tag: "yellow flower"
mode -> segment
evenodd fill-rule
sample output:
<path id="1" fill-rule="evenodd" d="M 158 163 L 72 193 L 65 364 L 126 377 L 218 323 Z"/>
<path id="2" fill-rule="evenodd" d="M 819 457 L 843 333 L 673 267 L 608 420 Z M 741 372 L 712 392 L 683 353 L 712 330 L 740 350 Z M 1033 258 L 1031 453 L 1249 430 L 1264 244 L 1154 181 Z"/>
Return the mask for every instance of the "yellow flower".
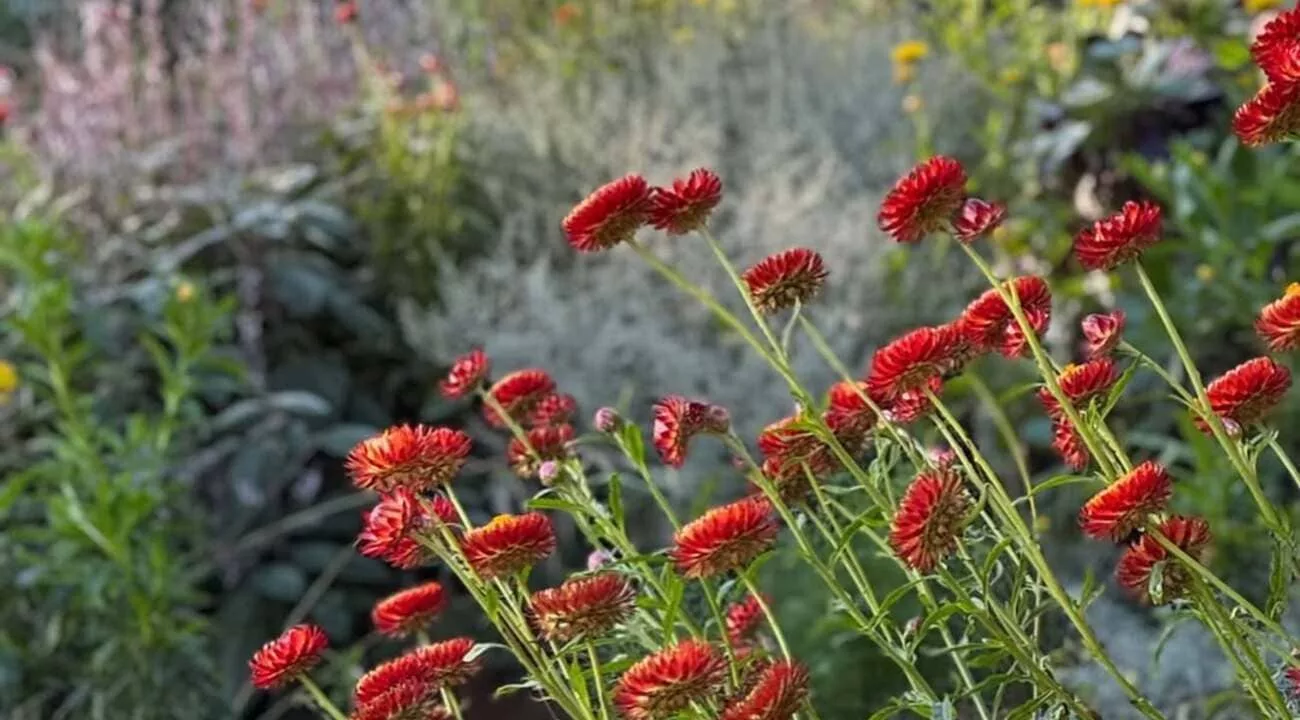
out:
<path id="1" fill-rule="evenodd" d="M 913 64 L 923 59 L 928 55 L 929 49 L 928 45 L 924 42 L 919 40 L 913 40 L 900 43 L 894 46 L 891 52 L 891 59 L 895 65 Z"/>
<path id="2" fill-rule="evenodd" d="M 16 367 L 11 363 L 4 360 L 0 360 L 0 396 L 5 396 L 5 400 L 18 386 L 19 382 L 19 378 Z"/>
<path id="3" fill-rule="evenodd" d="M 1282 4 L 1280 0 L 1243 0 L 1243 9 L 1249 14 L 1255 14 L 1280 7 Z"/>
<path id="4" fill-rule="evenodd" d="M 1214 268 L 1208 264 L 1199 264 L 1196 269 L 1196 276 L 1201 281 L 1207 283 L 1214 279 L 1216 273 Z"/>
<path id="5" fill-rule="evenodd" d="M 178 284 L 175 292 L 177 300 L 181 302 L 188 302 L 194 297 L 195 291 L 193 284 L 187 281 L 183 281 Z"/>

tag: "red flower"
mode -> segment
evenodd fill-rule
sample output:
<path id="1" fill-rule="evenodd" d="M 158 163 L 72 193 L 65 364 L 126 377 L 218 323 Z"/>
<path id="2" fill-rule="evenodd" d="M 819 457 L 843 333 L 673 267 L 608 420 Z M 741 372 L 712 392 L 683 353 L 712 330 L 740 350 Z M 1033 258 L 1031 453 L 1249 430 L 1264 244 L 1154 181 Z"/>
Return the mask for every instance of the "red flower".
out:
<path id="1" fill-rule="evenodd" d="M 1294 139 L 1300 132 L 1300 83 L 1290 82 L 1270 82 L 1260 89 L 1257 94 L 1237 109 L 1233 119 L 1233 129 L 1244 145 L 1254 147 Z"/>
<path id="2" fill-rule="evenodd" d="M 1085 353 L 1088 358 L 1093 359 L 1109 354 L 1119 343 L 1125 326 L 1126 318 L 1125 313 L 1120 309 L 1107 314 L 1090 314 L 1081 321 L 1081 329 L 1085 339 Z"/>
<path id="3" fill-rule="evenodd" d="M 1145 603 L 1158 605 L 1183 595 L 1190 582 L 1187 571 L 1176 558 L 1171 558 L 1166 550 L 1154 537 L 1145 534 L 1126 550 L 1119 562 L 1116 574 L 1117 582 Z M 1159 526 L 1159 532 L 1184 552 L 1199 562 L 1211 540 L 1211 535 L 1208 525 L 1203 519 L 1172 516 Z M 1153 576 L 1157 567 L 1162 568 L 1159 576 L 1153 583 Z M 1153 584 L 1158 592 L 1153 594 Z"/>
<path id="4" fill-rule="evenodd" d="M 1206 390 L 1212 412 L 1221 419 L 1231 434 L 1238 434 L 1243 427 L 1259 422 L 1276 406 L 1291 386 L 1291 376 L 1289 370 L 1266 357 L 1260 357 L 1245 362 L 1210 383 Z M 1201 430 L 1208 432 L 1209 428 L 1203 419 L 1198 417 L 1196 421 Z"/>
<path id="5" fill-rule="evenodd" d="M 1085 469 L 1090 461 L 1090 457 L 1085 444 L 1081 436 L 1067 418 L 1062 417 L 1053 421 L 1053 447 L 1061 456 L 1067 466 L 1076 471 Z"/>
<path id="6" fill-rule="evenodd" d="M 706 578 L 745 567 L 774 544 L 779 530 L 771 504 L 764 498 L 749 497 L 713 509 L 681 528 L 674 536 L 674 545 L 671 554 L 682 574 L 689 578 Z"/>
<path id="7" fill-rule="evenodd" d="M 429 624 L 445 607 L 446 599 L 443 587 L 437 582 L 428 582 L 398 592 L 378 601 L 374 606 L 371 613 L 372 622 L 378 632 L 385 635 L 400 637 L 414 633 Z"/>
<path id="8" fill-rule="evenodd" d="M 358 551 L 364 556 L 382 559 L 395 567 L 406 569 L 417 567 L 429 559 L 430 553 L 414 539 L 413 534 L 426 525 L 428 516 L 418 497 L 408 489 L 399 489 L 382 497 L 365 517 L 362 530 L 357 539 Z"/>
<path id="9" fill-rule="evenodd" d="M 526 432 L 527 445 L 519 438 L 512 438 L 507 447 L 507 458 L 510 465 L 517 475 L 524 478 L 531 477 L 537 473 L 542 463 L 548 460 L 560 461 L 570 456 L 569 444 L 574 439 L 574 429 L 568 424 L 535 427 Z"/>
<path id="10" fill-rule="evenodd" d="M 1300 699 L 1300 667 L 1292 666 L 1285 668 L 1284 673 L 1288 686 L 1286 690 L 1289 698 L 1296 699 Z M 1294 650 L 1293 652 L 1293 662 L 1294 660 Z"/>
<path id="11" fill-rule="evenodd" d="M 953 334 L 953 342 L 944 371 L 945 376 L 954 376 L 960 374 L 972 362 L 986 352 L 988 348 L 976 344 L 971 341 L 965 326 L 966 319 L 963 315 L 942 327 Z"/>
<path id="12" fill-rule="evenodd" d="M 626 720 L 661 720 L 675 715 L 695 702 L 706 700 L 722 692 L 727 668 L 726 658 L 709 644 L 694 640 L 687 640 L 643 658 L 627 670 L 618 681 L 614 689 L 613 702 Z"/>
<path id="13" fill-rule="evenodd" d="M 625 576 L 615 573 L 603 573 L 597 575 L 568 579 L 558 587 L 539 591 L 533 594 L 530 601 L 530 609 L 543 635 L 554 641 L 562 643 L 578 638 L 594 638 L 607 633 L 630 616 L 635 607 L 635 588 Z"/>
<path id="14" fill-rule="evenodd" d="M 428 688 L 436 696 L 438 689 L 462 684 L 479 670 L 478 660 L 467 660 L 468 656 L 475 646 L 475 641 L 466 637 L 460 637 L 417 648 L 374 668 L 361 677 L 354 689 L 354 703 L 359 707 L 368 705 L 397 687 L 415 681 L 421 681 L 428 684 Z"/>
<path id="15" fill-rule="evenodd" d="M 769 256 L 744 272 L 742 276 L 754 306 L 763 314 L 772 314 L 810 300 L 821 288 L 828 274 L 820 254 L 807 248 L 795 247 Z"/>
<path id="16" fill-rule="evenodd" d="M 448 484 L 460 470 L 468 456 L 472 445 L 470 438 L 461 431 L 443 427 L 433 428 L 422 425 L 402 425 L 389 428 L 379 435 L 359 443 L 350 453 L 346 461 L 346 466 L 356 487 L 385 493 L 400 488 L 421 491 Z"/>
<path id="17" fill-rule="evenodd" d="M 942 228 L 959 209 L 965 200 L 964 190 L 966 177 L 963 167 L 955 160 L 942 156 L 935 156 L 916 167 L 897 183 L 883 201 L 877 219 L 880 229 L 901 243 L 915 243 L 930 233 Z"/>
<path id="18" fill-rule="evenodd" d="M 956 550 L 958 540 L 970 503 L 959 474 L 949 468 L 923 472 L 915 478 L 904 494 L 891 524 L 890 543 L 896 554 L 909 566 L 923 573 L 931 572 L 945 558 Z"/>
<path id="19" fill-rule="evenodd" d="M 730 426 L 729 418 L 724 408 L 676 395 L 668 395 L 653 406 L 653 442 L 662 461 L 671 467 L 678 468 L 684 465 L 690 442 L 696 434 L 725 434 Z"/>
<path id="20" fill-rule="evenodd" d="M 996 203 L 991 203 L 975 198 L 970 198 L 965 201 L 957 215 L 953 220 L 954 235 L 958 241 L 967 244 L 993 231 L 1003 222 L 1007 210 L 1003 205 Z"/>
<path id="21" fill-rule="evenodd" d="M 749 595 L 741 601 L 733 604 L 727 608 L 725 621 L 727 640 L 734 647 L 745 645 L 755 634 L 765 618 L 757 596 Z M 768 597 L 764 596 L 764 601 L 768 601 Z"/>
<path id="22" fill-rule="evenodd" d="M 554 393 L 556 383 L 545 371 L 537 369 L 526 369 L 509 373 L 491 386 L 487 394 L 506 412 L 510 419 L 517 423 L 524 423 L 539 405 Z M 500 428 L 506 426 L 507 422 L 489 405 L 485 405 L 484 410 L 485 418 L 490 425 Z"/>
<path id="23" fill-rule="evenodd" d="M 830 474 L 839 468 L 840 464 L 830 447 L 811 431 L 797 426 L 801 421 L 800 416 L 791 416 L 767 425 L 758 436 L 759 449 L 765 458 L 760 470 L 776 488 L 782 500 L 789 504 L 803 501 L 812 488 L 809 473 L 816 479 Z M 838 429 L 837 434 L 843 436 L 841 442 L 846 442 L 856 447 L 860 442 L 851 427 Z M 841 422 L 841 416 L 831 416 L 829 422 Z"/>
<path id="24" fill-rule="evenodd" d="M 797 426 L 803 421 L 798 415 L 786 417 L 767 425 L 760 433 L 757 439 L 759 450 L 765 458 L 778 458 L 789 461 L 796 461 L 804 459 L 822 449 L 822 443 L 812 431 Z"/>
<path id="25" fill-rule="evenodd" d="M 866 382 L 857 382 L 841 381 L 832 386 L 828 393 L 827 409 L 823 417 L 826 424 L 836 433 L 837 437 L 843 436 L 850 437 L 867 435 L 873 430 L 877 422 L 877 416 L 867 400 L 869 390 Z"/>
<path id="26" fill-rule="evenodd" d="M 470 565 L 483 577 L 490 578 L 505 576 L 524 570 L 546 557 L 555 549 L 556 541 L 550 520 L 541 513 L 532 512 L 522 515 L 499 515 L 486 525 L 466 532 L 462 542 L 463 550 Z"/>
<path id="27" fill-rule="evenodd" d="M 1063 369 L 1057 379 L 1058 384 L 1062 392 L 1075 408 L 1083 408 L 1093 400 L 1105 397 L 1118 379 L 1119 375 L 1114 362 L 1111 358 L 1103 356 L 1080 365 L 1070 364 Z M 1059 403 L 1046 386 L 1039 388 L 1038 396 L 1049 416 L 1055 419 L 1065 416 Z"/>
<path id="28" fill-rule="evenodd" d="M 655 228 L 664 230 L 671 235 L 682 235 L 704 227 L 713 209 L 720 203 L 722 195 L 722 181 L 712 170 L 701 168 L 693 171 L 684 179 L 675 179 L 671 188 L 653 188 L 649 213 L 650 222 Z"/>
<path id="29" fill-rule="evenodd" d="M 1293 83 L 1300 80 L 1300 10 L 1293 9 L 1278 14 L 1275 18 L 1266 24 L 1251 46 L 1252 56 L 1270 82 Z"/>
<path id="30" fill-rule="evenodd" d="M 809 673 L 799 664 L 790 660 L 781 660 L 770 664 L 760 672 L 754 685 L 744 696 L 727 705 L 719 720 L 790 720 L 808 698 Z"/>
<path id="31" fill-rule="evenodd" d="M 923 391 L 918 389 L 904 392 L 891 402 L 885 403 L 880 406 L 886 417 L 890 422 L 905 425 L 915 422 L 930 413 L 933 409 L 933 405 L 929 398 Z M 925 388 L 937 396 L 942 391 L 942 382 L 940 378 L 932 378 Z"/>
<path id="32" fill-rule="evenodd" d="M 577 403 L 573 395 L 556 393 L 545 397 L 539 402 L 529 418 L 529 423 L 534 426 L 558 425 L 570 422 L 577 410 Z"/>
<path id="33" fill-rule="evenodd" d="M 605 250 L 631 239 L 639 228 L 649 220 L 652 200 L 650 187 L 640 175 L 631 174 L 598 188 L 572 210 L 563 221 L 562 226 L 570 245 L 580 252 L 593 252 Z"/>
<path id="34" fill-rule="evenodd" d="M 335 9 L 335 19 L 338 24 L 343 25 L 349 25 L 356 21 L 358 13 L 358 4 L 353 0 L 347 0 L 338 4 Z"/>
<path id="35" fill-rule="evenodd" d="M 958 346 L 958 338 L 953 326 L 921 327 L 894 340 L 874 353 L 866 382 L 872 399 L 882 405 L 890 403 L 909 390 L 923 390 L 929 387 L 931 381 L 937 378 L 941 379 L 954 357 L 954 351 Z"/>
<path id="36" fill-rule="evenodd" d="M 1265 306 L 1261 311 L 1255 325 L 1258 334 L 1264 339 L 1270 350 L 1277 352 L 1292 350 L 1300 346 L 1300 283 L 1291 283 L 1286 289 L 1283 297 Z"/>
<path id="37" fill-rule="evenodd" d="M 475 348 L 455 360 L 447 376 L 440 382 L 440 388 L 443 395 L 448 398 L 456 398 L 466 395 L 481 386 L 486 379 L 490 368 L 490 362 L 484 351 L 479 348 Z"/>
<path id="38" fill-rule="evenodd" d="M 359 705 L 350 717 L 353 720 L 451 720 L 452 716 L 449 711 L 440 704 L 440 695 L 437 683 L 423 680 L 417 678 L 396 684 L 364 705 Z"/>
<path id="39" fill-rule="evenodd" d="M 1119 213 L 1098 221 L 1078 234 L 1075 239 L 1074 250 L 1076 256 L 1084 268 L 1091 270 L 1110 270 L 1137 257 L 1147 248 L 1160 241 L 1162 222 L 1160 206 L 1144 201 L 1140 203 L 1131 201 L 1125 203 Z"/>
<path id="40" fill-rule="evenodd" d="M 328 644 L 327 636 L 319 627 L 309 624 L 300 624 L 285 630 L 279 637 L 267 643 L 253 655 L 249 663 L 252 684 L 259 689 L 268 689 L 281 686 L 304 674 L 318 663 Z"/>
<path id="41" fill-rule="evenodd" d="M 968 341 L 978 348 L 987 349 L 995 348 L 1006 357 L 1012 358 L 1020 356 L 1027 346 L 1027 341 L 1010 307 L 1003 299 L 996 289 L 990 289 L 968 305 L 958 323 L 958 327 L 964 332 Z M 1046 329 L 1050 321 L 1051 311 L 1051 294 L 1046 282 L 1037 276 L 1020 276 L 1004 284 L 1004 290 L 1013 291 L 1026 318 L 1036 334 L 1041 335 Z"/>
<path id="42" fill-rule="evenodd" d="M 1085 504 L 1080 513 L 1079 520 L 1083 532 L 1090 537 L 1120 542 L 1127 538 L 1145 522 L 1147 515 L 1161 511 L 1167 504 L 1172 495 L 1172 482 L 1166 470 L 1155 462 L 1148 461 L 1141 464 L 1095 495 Z"/>

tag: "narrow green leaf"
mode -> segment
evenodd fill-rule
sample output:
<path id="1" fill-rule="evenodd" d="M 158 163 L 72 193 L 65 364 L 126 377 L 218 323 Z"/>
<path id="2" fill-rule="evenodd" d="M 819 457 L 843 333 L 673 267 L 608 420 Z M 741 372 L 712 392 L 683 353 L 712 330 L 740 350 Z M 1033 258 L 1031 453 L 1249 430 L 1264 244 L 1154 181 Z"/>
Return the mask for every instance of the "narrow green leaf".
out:
<path id="1" fill-rule="evenodd" d="M 529 499 L 525 504 L 528 509 L 539 510 L 539 509 L 556 510 L 575 515 L 586 515 L 586 508 L 576 503 L 553 496 L 535 497 Z"/>
<path id="2" fill-rule="evenodd" d="M 612 473 L 609 478 L 607 500 L 612 518 L 617 528 L 621 531 L 626 531 L 624 509 L 622 499 L 622 490 L 621 479 L 618 473 Z"/>

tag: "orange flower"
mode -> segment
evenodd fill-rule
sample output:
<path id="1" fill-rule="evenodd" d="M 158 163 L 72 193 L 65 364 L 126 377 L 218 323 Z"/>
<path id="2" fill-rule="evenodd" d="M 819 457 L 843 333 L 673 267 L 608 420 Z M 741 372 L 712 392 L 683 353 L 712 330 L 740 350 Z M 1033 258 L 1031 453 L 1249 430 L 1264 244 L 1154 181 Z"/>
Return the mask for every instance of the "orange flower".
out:
<path id="1" fill-rule="evenodd" d="M 1289 370 L 1266 357 L 1260 357 L 1245 362 L 1211 382 L 1205 389 L 1212 412 L 1222 420 L 1230 434 L 1239 434 L 1245 426 L 1260 422 L 1280 401 L 1292 384 Z M 1197 416 L 1196 422 L 1203 431 L 1208 432 L 1210 428 L 1203 418 Z"/>
<path id="2" fill-rule="evenodd" d="M 475 348 L 455 360 L 445 379 L 441 380 L 440 387 L 443 395 L 448 398 L 457 398 L 472 392 L 484 383 L 488 374 L 490 366 L 489 359 L 481 348 Z"/>
<path id="3" fill-rule="evenodd" d="M 769 256 L 744 272 L 742 276 L 754 306 L 763 314 L 772 314 L 808 301 L 819 292 L 827 276 L 822 257 L 813 250 L 797 247 Z"/>
<path id="4" fill-rule="evenodd" d="M 562 643 L 578 638 L 594 638 L 607 633 L 630 616 L 635 606 L 635 588 L 625 576 L 615 573 L 604 573 L 592 576 L 568 579 L 557 588 L 542 590 L 533 594 L 530 600 L 530 609 L 543 635 L 554 641 Z"/>
<path id="5" fill-rule="evenodd" d="M 1300 346 L 1300 283 L 1291 283 L 1286 289 L 1283 297 L 1265 306 L 1261 311 L 1255 325 L 1256 331 L 1265 341 L 1271 351 L 1278 352 L 1292 350 Z"/>
<path id="6" fill-rule="evenodd" d="M 438 689 L 462 684 L 479 670 L 479 661 L 466 659 L 477 643 L 465 636 L 452 639 L 419 647 L 374 668 L 360 678 L 354 689 L 354 702 L 359 708 L 368 705 L 397 687 L 416 681 L 426 682 L 436 698 Z"/>
<path id="7" fill-rule="evenodd" d="M 942 228 L 961 207 L 965 199 L 964 187 L 967 179 L 960 162 L 944 156 L 935 156 L 914 168 L 896 184 L 883 201 L 877 219 L 880 228 L 899 243 L 915 243 L 926 235 Z"/>
<path id="8" fill-rule="evenodd" d="M 469 436 L 458 430 L 443 427 L 433 428 L 422 425 L 400 425 L 389 428 L 379 435 L 359 443 L 350 453 L 345 465 L 357 487 L 380 492 L 387 492 L 402 488 L 418 491 L 426 490 L 449 483 L 460 470 L 469 454 L 472 444 Z"/>
<path id="9" fill-rule="evenodd" d="M 727 659 L 708 643 L 692 640 L 688 640 L 645 657 L 628 669 L 619 679 L 614 689 L 613 702 L 626 720 L 662 720 L 673 716 L 696 702 L 706 700 L 721 693 L 727 670 Z"/>
<path id="10" fill-rule="evenodd" d="M 772 662 L 759 673 L 753 687 L 742 697 L 727 705 L 719 720 L 790 720 L 808 698 L 809 674 L 805 668 L 790 659 Z"/>
<path id="11" fill-rule="evenodd" d="M 1136 258 L 1147 248 L 1155 244 L 1160 240 L 1162 225 L 1161 208 L 1153 203 L 1128 201 L 1119 213 L 1098 221 L 1075 237 L 1074 252 L 1083 267 L 1090 270 L 1111 270 L 1120 265 Z"/>
<path id="12" fill-rule="evenodd" d="M 595 252 L 609 249 L 632 238 L 638 230 L 648 221 L 651 204 L 651 189 L 640 175 L 630 174 L 597 189 L 574 208 L 563 221 L 562 226 L 571 246 L 581 252 Z"/>
<path id="13" fill-rule="evenodd" d="M 542 402 L 553 394 L 555 389 L 555 382 L 545 371 L 538 369 L 526 369 L 509 373 L 494 383 L 488 391 L 488 395 L 504 410 L 511 420 L 517 423 L 524 423 Z M 508 422 L 489 405 L 484 406 L 484 416 L 488 423 L 494 427 L 506 427 Z"/>
<path id="14" fill-rule="evenodd" d="M 700 168 L 693 171 L 684 179 L 675 179 L 671 188 L 656 188 L 652 191 L 649 221 L 654 227 L 665 231 L 671 235 L 682 235 L 705 227 L 713 209 L 720 203 L 723 189 L 720 178 L 711 170 Z"/>
<path id="15" fill-rule="evenodd" d="M 466 532 L 462 542 L 462 548 L 470 565 L 484 578 L 494 578 L 512 574 L 530 567 L 554 552 L 556 541 L 550 520 L 541 513 L 531 512 L 523 515 L 499 515 L 486 525 Z"/>
<path id="16" fill-rule="evenodd" d="M 952 325 L 934 327 L 923 327 L 909 332 L 877 350 L 873 355 L 866 383 L 872 399 L 882 405 L 890 403 L 907 391 L 920 391 L 928 388 L 931 381 L 942 377 L 954 358 L 954 352 L 959 346 L 959 340 Z"/>
<path id="17" fill-rule="evenodd" d="M 1182 596 L 1191 582 L 1187 571 L 1177 559 L 1170 557 L 1167 550 L 1151 535 L 1143 535 L 1122 556 L 1117 567 L 1117 582 L 1145 603 L 1158 605 Z M 1176 546 L 1199 562 L 1212 539 L 1208 525 L 1203 519 L 1175 516 L 1163 521 L 1158 530 Z M 1159 576 L 1155 576 L 1157 567 L 1161 568 Z M 1153 589 L 1159 590 L 1156 594 L 1152 594 Z"/>
<path id="18" fill-rule="evenodd" d="M 890 543 L 896 554 L 909 566 L 923 573 L 930 573 L 944 559 L 956 550 L 959 537 L 970 503 L 959 474 L 950 468 L 921 472 L 911 483 L 900 502 L 891 524 Z"/>
<path id="19" fill-rule="evenodd" d="M 730 426 L 729 416 L 724 408 L 676 395 L 662 397 L 653 407 L 653 443 L 662 461 L 670 467 L 678 468 L 684 465 L 691 440 L 698 434 L 725 434 Z"/>
<path id="20" fill-rule="evenodd" d="M 1003 299 L 996 289 L 990 289 L 968 305 L 957 324 L 971 344 L 980 349 L 996 349 L 1004 356 L 1010 358 L 1019 357 L 1027 347 L 1027 341 L 1010 307 Z M 1036 276 L 1022 276 L 1006 282 L 1003 288 L 1013 291 L 1030 325 L 1039 336 L 1046 330 L 1051 318 L 1051 294 L 1046 281 Z"/>
<path id="21" fill-rule="evenodd" d="M 670 553 L 683 575 L 689 578 L 706 578 L 745 567 L 774 544 L 779 530 L 771 505 L 765 498 L 749 497 L 713 509 L 681 528 L 674 536 L 674 546 Z"/>
<path id="22" fill-rule="evenodd" d="M 372 623 L 378 632 L 385 635 L 400 637 L 412 634 L 428 625 L 445 607 L 446 599 L 443 587 L 437 582 L 429 582 L 400 591 L 382 599 L 375 604 L 371 613 Z"/>
<path id="23" fill-rule="evenodd" d="M 314 625 L 300 624 L 288 629 L 275 639 L 267 643 L 253 655 L 249 663 L 252 684 L 259 689 L 267 689 L 281 686 L 301 676 L 317 664 L 328 645 L 328 640 L 323 630 Z"/>
<path id="24" fill-rule="evenodd" d="M 1085 504 L 1080 513 L 1079 520 L 1083 532 L 1090 537 L 1121 542 L 1142 526 L 1149 514 L 1161 511 L 1165 507 L 1172 495 L 1172 483 L 1166 470 L 1156 462 L 1148 461 L 1141 464 L 1095 495 Z"/>

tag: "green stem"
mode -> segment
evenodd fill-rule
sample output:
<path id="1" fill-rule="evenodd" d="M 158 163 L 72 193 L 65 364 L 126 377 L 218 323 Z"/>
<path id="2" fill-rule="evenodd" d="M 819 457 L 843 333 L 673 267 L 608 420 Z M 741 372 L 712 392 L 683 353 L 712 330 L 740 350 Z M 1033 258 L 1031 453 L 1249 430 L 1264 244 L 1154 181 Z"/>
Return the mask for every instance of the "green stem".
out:
<path id="1" fill-rule="evenodd" d="M 1300 471 L 1289 457 L 1275 437 L 1270 437 L 1267 444 L 1284 467 L 1289 475 L 1300 489 Z"/>
<path id="2" fill-rule="evenodd" d="M 317 684 L 308 676 L 304 674 L 299 677 L 299 681 L 303 688 L 310 694 L 317 705 L 324 712 L 333 720 L 348 720 L 345 714 L 334 704 Z"/>
<path id="3" fill-rule="evenodd" d="M 462 712 L 458 698 L 455 695 L 449 688 L 443 687 L 440 692 L 444 705 L 451 711 L 452 715 L 455 720 L 463 720 Z"/>
<path id="4" fill-rule="evenodd" d="M 594 644 L 590 642 L 586 642 L 586 647 L 592 671 L 596 694 L 597 702 L 599 706 L 602 720 L 610 720 L 609 708 L 605 695 L 604 680 L 602 674 L 598 652 Z"/>
<path id="5" fill-rule="evenodd" d="M 762 610 L 770 629 L 775 637 L 784 658 L 788 660 L 792 657 L 784 634 L 776 617 L 769 604 L 753 579 L 749 569 L 745 568 L 739 572 L 740 577 L 743 584 Z"/>

